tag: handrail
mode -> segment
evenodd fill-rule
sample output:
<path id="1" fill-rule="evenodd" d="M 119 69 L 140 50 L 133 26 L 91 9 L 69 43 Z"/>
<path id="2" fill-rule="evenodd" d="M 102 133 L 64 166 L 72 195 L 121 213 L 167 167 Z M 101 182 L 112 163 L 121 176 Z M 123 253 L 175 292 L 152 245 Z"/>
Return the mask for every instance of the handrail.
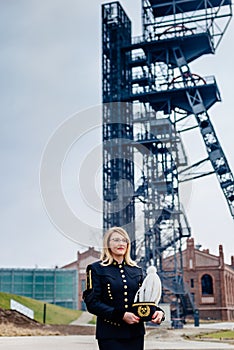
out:
<path id="1" fill-rule="evenodd" d="M 190 36 L 198 35 L 204 33 L 209 33 L 208 29 L 202 26 L 203 27 L 186 27 L 186 29 L 182 26 L 180 30 L 176 30 L 179 26 L 180 25 L 171 26 L 171 25 L 165 28 L 164 29 L 164 30 L 159 33 L 151 33 L 150 37 L 145 38 L 143 35 L 132 37 L 131 45 L 139 44 L 147 42 L 151 42 L 163 40 L 170 38 L 179 37 Z M 171 31 L 172 27 L 176 28 L 173 32 L 172 29 Z"/>
<path id="2" fill-rule="evenodd" d="M 164 82 L 155 86 L 156 85 L 150 86 L 148 85 L 143 87 L 141 86 L 137 86 L 133 87 L 131 94 L 133 96 L 148 94 L 153 94 L 158 92 L 176 90 L 187 88 L 184 82 L 182 75 L 181 78 L 176 80 L 173 85 L 171 82 Z M 203 79 L 201 80 L 197 80 L 198 84 L 194 84 L 194 87 L 204 85 L 212 85 L 216 84 L 216 81 L 214 76 L 206 76 L 201 78 Z M 179 84 L 184 84 L 184 86 L 178 87 Z M 143 76 L 141 78 L 144 79 L 147 77 Z M 138 79 L 141 79 L 139 75 Z M 134 80 L 133 78 L 133 82 L 134 84 Z"/>

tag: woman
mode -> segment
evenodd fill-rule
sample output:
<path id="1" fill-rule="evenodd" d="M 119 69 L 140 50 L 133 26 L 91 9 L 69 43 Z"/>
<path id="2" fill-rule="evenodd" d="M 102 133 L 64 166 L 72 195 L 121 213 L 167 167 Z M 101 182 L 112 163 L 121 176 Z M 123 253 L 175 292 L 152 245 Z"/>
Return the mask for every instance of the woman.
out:
<path id="1" fill-rule="evenodd" d="M 100 350 L 143 350 L 145 329 L 144 324 L 131 310 L 135 295 L 143 280 L 142 269 L 130 258 L 130 240 L 126 231 L 120 227 L 113 227 L 106 232 L 103 242 L 103 248 L 101 256 L 101 260 L 92 264 L 87 267 L 87 288 L 84 292 L 83 297 L 89 312 L 97 315 L 96 336 Z M 152 318 L 153 323 L 160 324 L 164 317 L 164 312 L 158 307 Z"/>

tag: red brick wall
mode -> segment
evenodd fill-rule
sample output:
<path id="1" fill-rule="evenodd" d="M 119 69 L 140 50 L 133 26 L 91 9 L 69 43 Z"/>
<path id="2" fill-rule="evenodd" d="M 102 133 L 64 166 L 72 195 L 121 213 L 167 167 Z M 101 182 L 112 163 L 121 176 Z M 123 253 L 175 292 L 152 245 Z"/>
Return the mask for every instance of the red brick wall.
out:
<path id="1" fill-rule="evenodd" d="M 195 248 L 193 238 L 187 238 L 187 247 L 183 252 L 183 257 L 184 279 L 190 292 L 194 294 L 194 298 L 196 306 L 199 310 L 201 319 L 210 319 L 228 321 L 234 321 L 234 259 L 233 256 L 231 265 L 224 264 L 224 257 L 222 245 L 219 246 L 219 255 L 217 256 L 210 254 L 209 249 L 201 250 Z M 201 279 L 204 274 L 208 274 L 212 277 L 213 285 L 213 295 L 202 295 L 202 288 Z M 170 265 L 170 261 L 173 257 L 165 259 L 165 266 Z M 193 288 L 191 285 L 191 280 L 193 280 Z"/>
<path id="2" fill-rule="evenodd" d="M 187 240 L 187 249 L 183 252 L 184 270 L 184 278 L 189 287 L 190 292 L 194 293 L 195 303 L 200 313 L 200 317 L 204 319 L 214 319 L 226 321 L 230 320 L 234 320 L 234 298 L 233 294 L 234 290 L 234 270 L 231 265 L 224 264 L 223 250 L 221 244 L 219 247 L 219 255 L 215 256 L 209 253 L 209 250 L 200 251 L 194 247 L 194 242 L 192 238 Z M 202 295 L 202 290 L 201 279 L 204 274 L 208 274 L 212 277 L 213 285 L 213 295 Z M 191 287 L 191 279 L 194 279 L 194 288 Z"/>

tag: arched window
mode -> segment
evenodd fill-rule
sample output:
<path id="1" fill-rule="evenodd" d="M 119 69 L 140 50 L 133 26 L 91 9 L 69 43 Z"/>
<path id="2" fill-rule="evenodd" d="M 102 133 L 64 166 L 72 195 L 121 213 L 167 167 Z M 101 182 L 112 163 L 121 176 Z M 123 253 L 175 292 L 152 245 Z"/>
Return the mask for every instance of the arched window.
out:
<path id="1" fill-rule="evenodd" d="M 207 274 L 206 274 L 202 276 L 201 281 L 202 291 L 202 295 L 213 294 L 213 281 L 211 276 Z"/>

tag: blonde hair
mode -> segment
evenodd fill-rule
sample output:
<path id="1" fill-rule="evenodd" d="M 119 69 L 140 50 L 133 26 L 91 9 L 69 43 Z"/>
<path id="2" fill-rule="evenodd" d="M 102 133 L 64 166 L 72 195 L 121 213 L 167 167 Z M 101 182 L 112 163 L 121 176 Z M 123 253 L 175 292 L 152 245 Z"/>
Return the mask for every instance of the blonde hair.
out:
<path id="1" fill-rule="evenodd" d="M 118 233 L 127 240 L 127 247 L 126 252 L 124 258 L 126 263 L 131 266 L 136 266 L 137 264 L 131 259 L 130 254 L 130 247 L 131 249 L 130 243 L 130 239 L 128 234 L 123 228 L 119 227 L 116 226 L 109 229 L 105 234 L 103 240 L 103 249 L 100 258 L 102 262 L 101 264 L 105 266 L 107 266 L 113 263 L 113 257 L 110 250 L 109 245 L 110 239 L 113 233 Z"/>

